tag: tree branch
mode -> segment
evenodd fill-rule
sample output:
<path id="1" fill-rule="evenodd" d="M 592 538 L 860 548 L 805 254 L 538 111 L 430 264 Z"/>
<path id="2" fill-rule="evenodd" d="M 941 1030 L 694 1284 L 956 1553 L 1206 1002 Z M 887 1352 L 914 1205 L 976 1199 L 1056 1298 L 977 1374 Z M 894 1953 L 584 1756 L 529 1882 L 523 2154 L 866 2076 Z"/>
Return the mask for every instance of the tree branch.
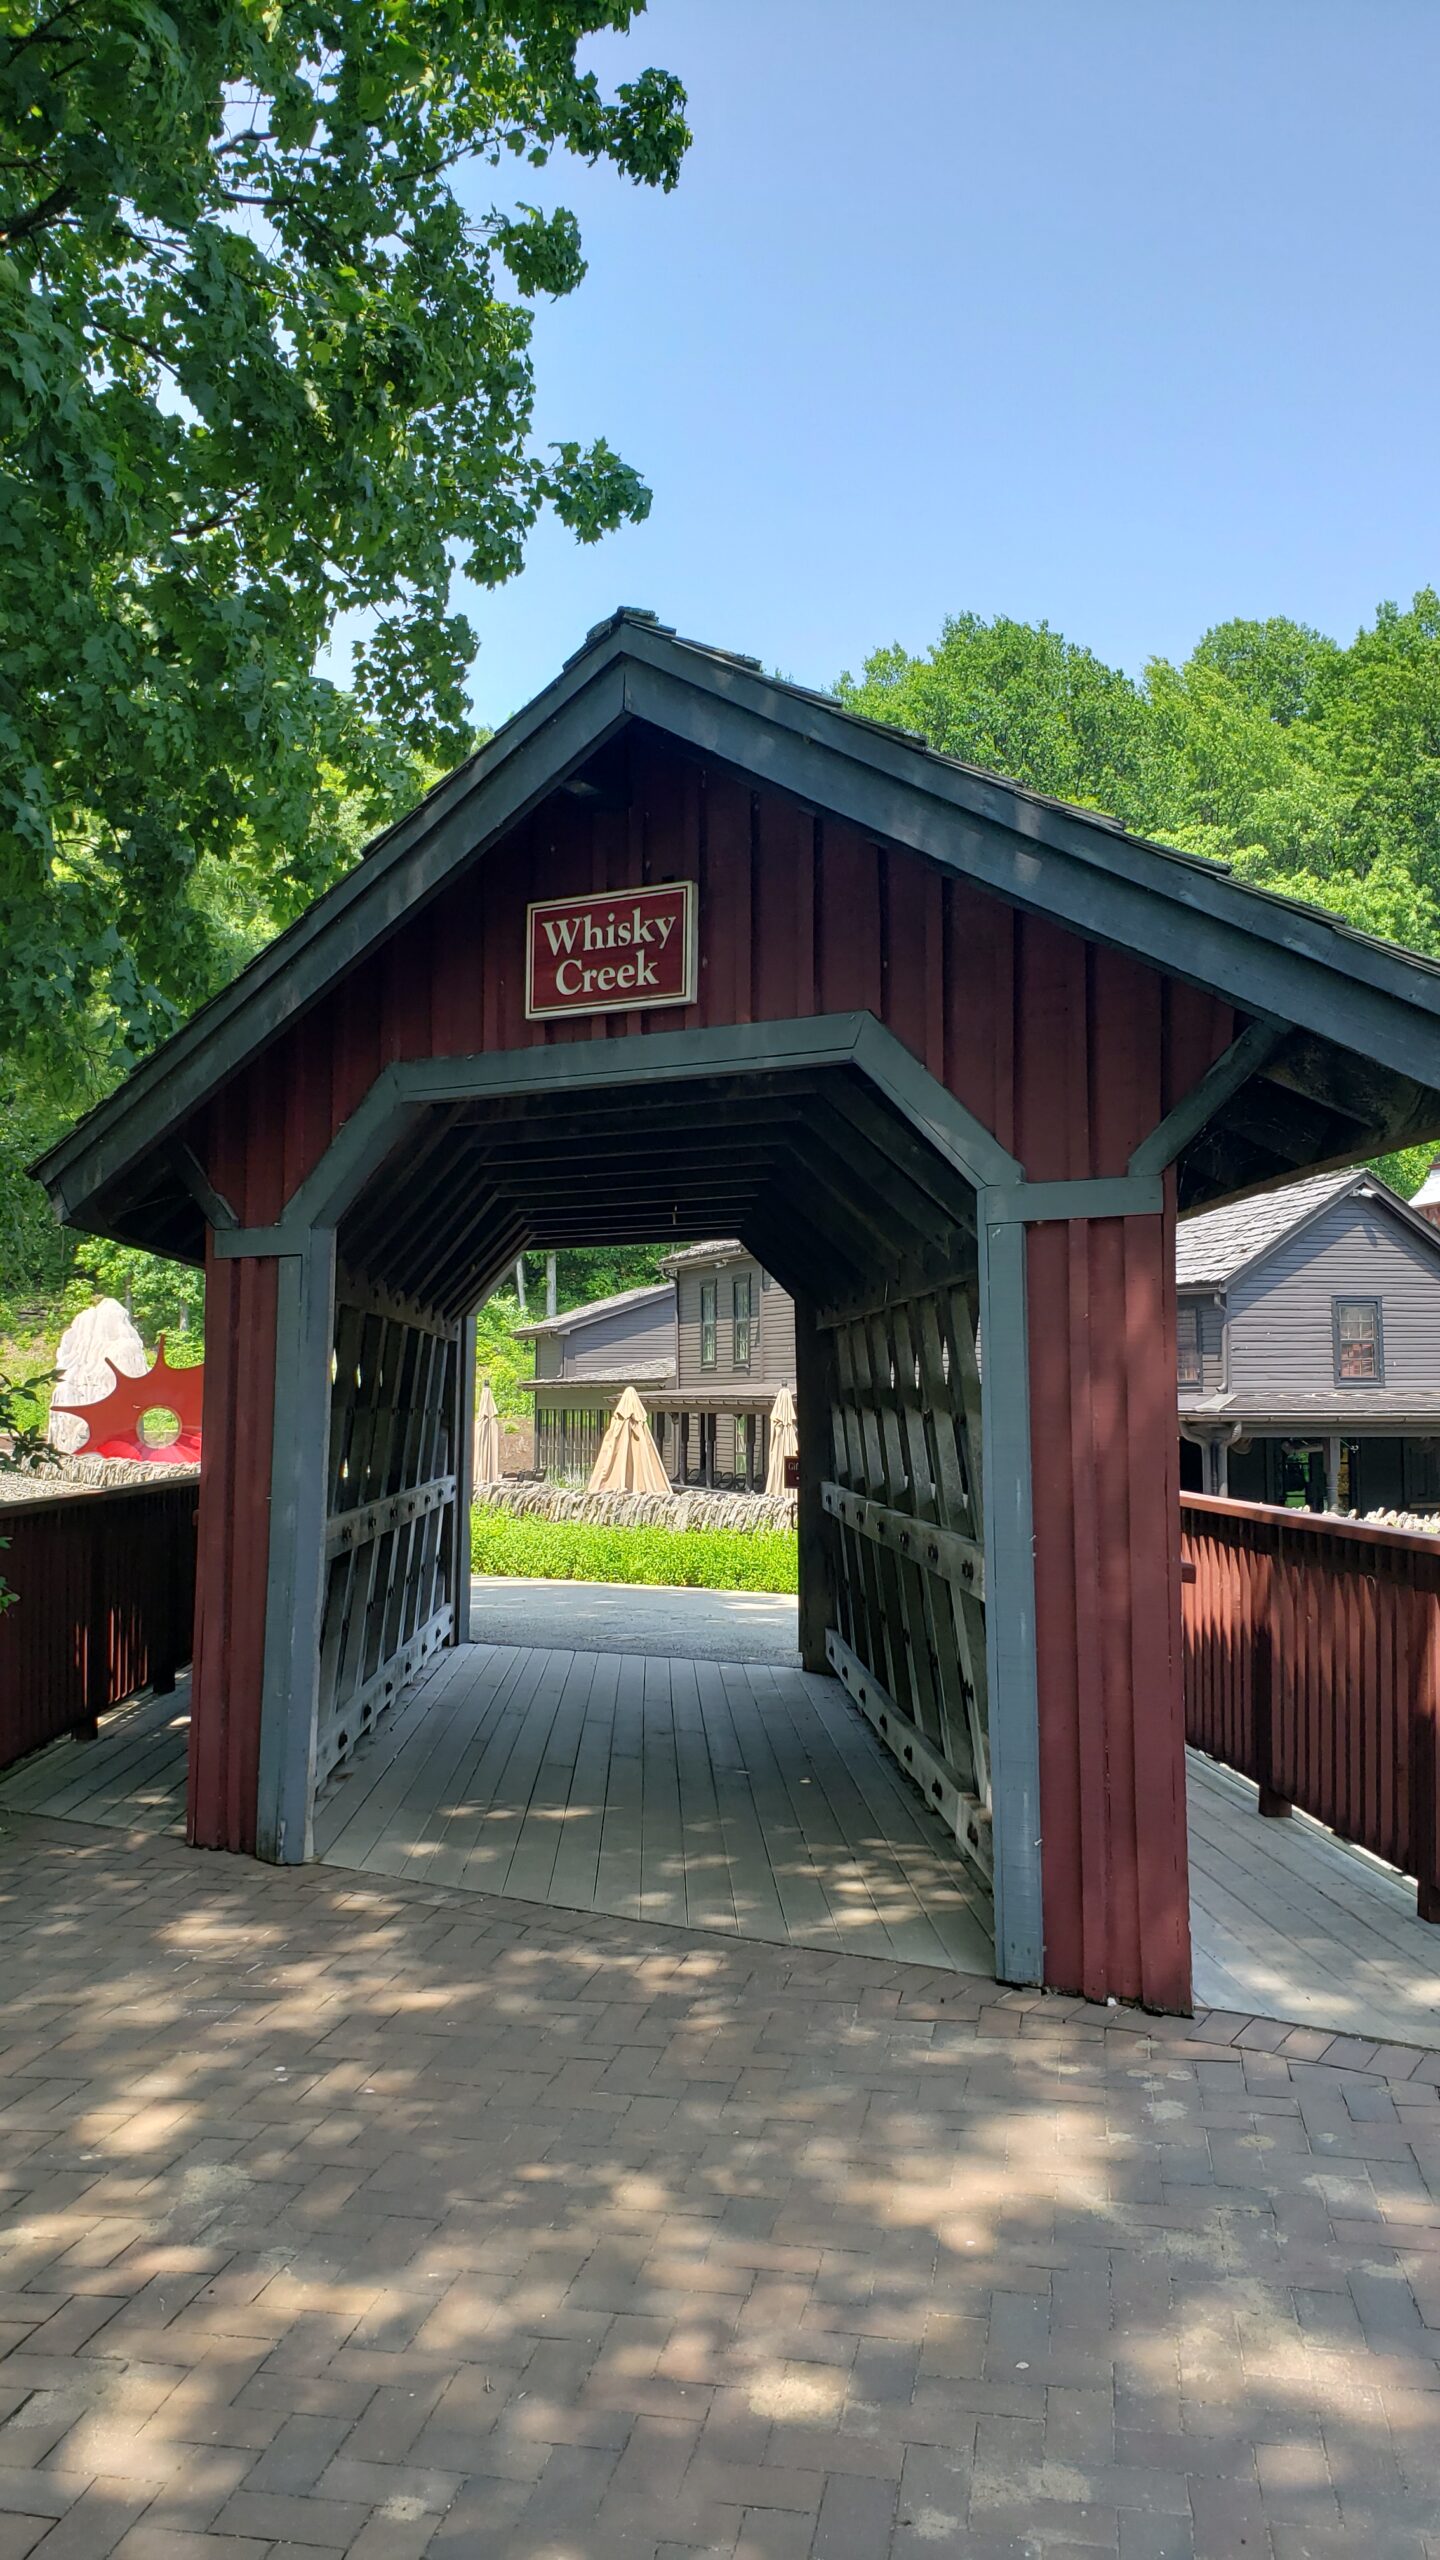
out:
<path id="1" fill-rule="evenodd" d="M 48 226 L 69 211 L 75 200 L 75 188 L 69 185 L 61 185 L 28 211 L 15 217 L 0 219 L 0 241 L 14 243 Z"/>
<path id="2" fill-rule="evenodd" d="M 225 506 L 209 517 L 180 525 L 175 528 L 172 538 L 176 540 L 195 540 L 216 529 L 229 520 L 234 511 L 233 504 L 228 502 Z"/>
<path id="3" fill-rule="evenodd" d="M 25 35 L 9 47 L 6 57 L 6 68 L 14 62 L 32 45 L 49 41 L 55 29 L 82 4 L 82 0 L 63 0 L 63 4 L 49 19 L 41 21 Z"/>
<path id="4" fill-rule="evenodd" d="M 96 320 L 97 333 L 103 338 L 117 340 L 144 354 L 159 367 L 173 376 L 175 372 L 174 361 L 150 341 L 123 327 Z"/>

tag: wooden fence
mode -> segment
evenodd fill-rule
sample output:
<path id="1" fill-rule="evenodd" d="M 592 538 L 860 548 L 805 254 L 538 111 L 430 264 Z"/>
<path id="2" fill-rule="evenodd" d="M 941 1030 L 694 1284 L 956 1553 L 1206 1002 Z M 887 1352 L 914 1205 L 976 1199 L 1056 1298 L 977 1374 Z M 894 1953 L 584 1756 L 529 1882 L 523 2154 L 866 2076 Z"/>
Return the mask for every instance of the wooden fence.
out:
<path id="1" fill-rule="evenodd" d="M 194 1474 L 158 1483 L 0 1503 L 0 1575 L 18 1597 L 0 1613 L 0 1769 L 62 1734 L 93 1732 L 97 1716 L 147 1684 L 163 1692 L 191 1656 L 196 1569 L 197 1478 Z"/>
<path id="2" fill-rule="evenodd" d="M 1257 1782 L 1263 1814 L 1283 1815 L 1295 1806 L 1419 1880 L 1417 1907 L 1424 1920 L 1440 1920 L 1440 1538 L 1199 1495 L 1181 1501 L 1184 1560 L 1195 1572 L 1182 1586 L 1187 1741 Z"/>

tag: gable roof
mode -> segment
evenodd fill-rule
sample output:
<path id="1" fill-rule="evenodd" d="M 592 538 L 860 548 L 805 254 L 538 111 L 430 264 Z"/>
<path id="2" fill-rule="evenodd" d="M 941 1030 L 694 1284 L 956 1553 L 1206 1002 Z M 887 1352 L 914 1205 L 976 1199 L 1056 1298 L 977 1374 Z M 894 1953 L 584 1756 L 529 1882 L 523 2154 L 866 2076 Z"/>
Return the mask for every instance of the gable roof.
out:
<path id="1" fill-rule="evenodd" d="M 1419 1237 L 1440 1257 L 1440 1232 L 1414 1213 L 1406 1201 L 1366 1167 L 1306 1178 L 1246 1199 L 1182 1218 L 1177 1225 L 1176 1274 L 1179 1287 L 1220 1287 L 1254 1264 L 1339 1199 L 1351 1195 L 1372 1198 Z"/>
<path id="2" fill-rule="evenodd" d="M 696 1262 L 724 1260 L 744 1255 L 747 1249 L 739 1238 L 728 1238 L 701 1242 L 678 1250 L 665 1256 L 662 1267 L 671 1274 L 679 1268 Z"/>
<path id="3" fill-rule="evenodd" d="M 109 1233 L 123 1201 L 138 1203 L 128 1233 L 168 1202 L 193 1220 L 198 1168 L 175 1161 L 177 1135 L 189 1117 L 470 863 L 480 860 L 555 788 L 583 785 L 583 768 L 620 730 L 637 723 L 806 805 L 832 812 L 876 840 L 901 846 L 1027 910 L 1221 995 L 1247 1017 L 1275 1025 L 1282 1044 L 1238 1092 L 1210 1102 L 1181 1159 L 1182 1199 L 1220 1198 L 1308 1163 L 1346 1161 L 1440 1131 L 1440 968 L 1361 933 L 1330 915 L 1233 879 L 1222 866 L 1132 836 L 1112 818 L 1070 807 L 930 748 L 911 733 L 868 721 L 814 691 L 765 676 L 758 661 L 682 638 L 646 614 L 625 608 L 597 626 L 551 684 L 404 819 L 373 841 L 362 860 L 34 1167 L 62 1218 Z"/>
<path id="4" fill-rule="evenodd" d="M 511 1327 L 513 1338 L 524 1339 L 562 1335 L 622 1310 L 673 1298 L 673 1292 L 668 1280 L 620 1292 L 602 1299 L 585 1303 L 555 1316 Z"/>

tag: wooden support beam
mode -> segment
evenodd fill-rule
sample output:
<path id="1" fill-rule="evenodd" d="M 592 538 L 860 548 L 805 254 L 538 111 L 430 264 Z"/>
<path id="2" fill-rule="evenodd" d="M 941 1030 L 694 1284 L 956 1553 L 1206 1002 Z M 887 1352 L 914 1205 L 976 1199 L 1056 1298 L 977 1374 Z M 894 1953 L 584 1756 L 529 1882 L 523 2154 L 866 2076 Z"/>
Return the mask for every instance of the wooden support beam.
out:
<path id="1" fill-rule="evenodd" d="M 388 1529 L 420 1518 L 455 1498 L 458 1477 L 451 1472 L 347 1512 L 332 1516 L 326 1527 L 325 1551 L 327 1558 L 350 1549 L 359 1548 Z"/>
<path id="2" fill-rule="evenodd" d="M 1243 1086 L 1275 1057 L 1286 1036 L 1286 1027 L 1266 1019 L 1250 1023 L 1132 1153 L 1128 1170 L 1133 1177 L 1163 1172 Z"/>
<path id="3" fill-rule="evenodd" d="M 989 1885 L 993 1883 L 992 1825 L 989 1811 L 964 1789 L 955 1773 L 842 1638 L 831 1628 L 826 1639 L 828 1663 L 877 1735 L 920 1789 L 930 1807 L 944 1821 L 964 1855 Z"/>
<path id="4" fill-rule="evenodd" d="M 827 1480 L 820 1489 L 825 1510 L 843 1525 L 956 1584 L 977 1600 L 984 1599 L 984 1553 L 981 1543 L 922 1518 L 887 1507 Z"/>
<path id="5" fill-rule="evenodd" d="M 800 1652 L 804 1668 L 815 1673 L 827 1670 L 826 1632 L 834 1618 L 836 1575 L 835 1534 L 825 1512 L 820 1489 L 828 1474 L 834 1387 L 834 1352 L 830 1338 L 821 1331 L 810 1308 L 797 1302 L 795 1312 L 798 1473 L 797 1525 Z"/>
<path id="6" fill-rule="evenodd" d="M 374 1674 L 344 1700 L 343 1719 L 322 1732 L 317 1767 L 317 1784 L 351 1751 L 364 1732 L 369 1729 L 434 1652 L 448 1641 L 453 1623 L 453 1608 L 448 1602 L 396 1652 L 388 1657 Z"/>

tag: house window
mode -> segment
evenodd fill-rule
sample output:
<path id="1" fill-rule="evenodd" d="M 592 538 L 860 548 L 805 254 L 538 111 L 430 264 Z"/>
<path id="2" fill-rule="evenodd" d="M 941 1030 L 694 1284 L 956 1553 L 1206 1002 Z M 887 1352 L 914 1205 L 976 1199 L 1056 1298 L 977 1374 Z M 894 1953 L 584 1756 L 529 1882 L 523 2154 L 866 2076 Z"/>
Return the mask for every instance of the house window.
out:
<path id="1" fill-rule="evenodd" d="M 733 1284 L 733 1360 L 736 1368 L 749 1368 L 751 1360 L 753 1303 L 753 1281 L 749 1275 L 735 1277 Z"/>
<path id="2" fill-rule="evenodd" d="M 715 1369 L 717 1362 L 717 1284 L 714 1280 L 700 1283 L 700 1365 L 702 1369 Z"/>
<path id="3" fill-rule="evenodd" d="M 1381 1301 L 1371 1298 L 1338 1298 L 1333 1301 L 1335 1376 L 1337 1383 L 1380 1382 L 1383 1378 L 1383 1351 L 1381 1329 Z"/>
<path id="4" fill-rule="evenodd" d="M 1200 1311 L 1197 1305 L 1181 1302 L 1177 1311 L 1177 1381 L 1181 1387 L 1199 1387 L 1202 1383 L 1200 1328 Z"/>

